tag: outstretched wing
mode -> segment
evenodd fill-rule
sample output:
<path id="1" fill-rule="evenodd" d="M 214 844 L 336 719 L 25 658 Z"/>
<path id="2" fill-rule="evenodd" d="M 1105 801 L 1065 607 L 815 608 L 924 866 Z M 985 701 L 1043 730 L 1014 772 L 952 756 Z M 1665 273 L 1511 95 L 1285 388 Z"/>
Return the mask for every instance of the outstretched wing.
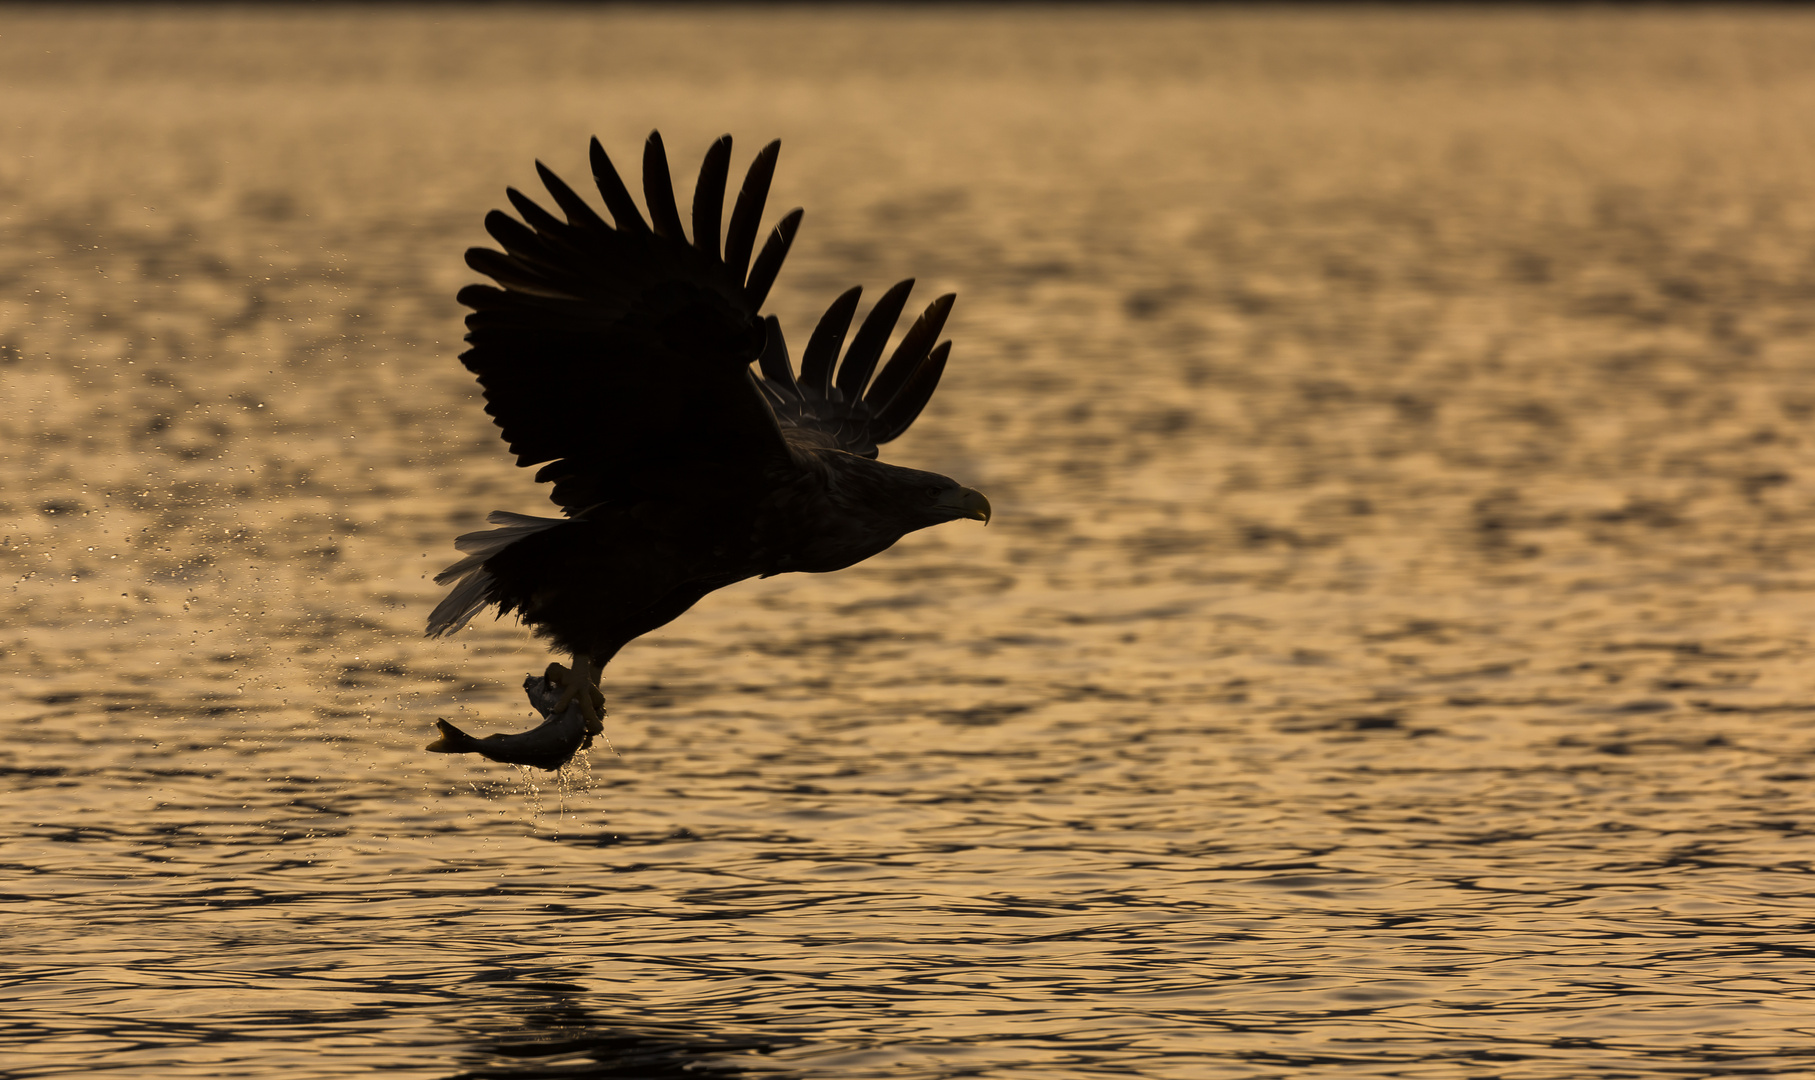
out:
<path id="1" fill-rule="evenodd" d="M 813 331 L 796 376 L 777 320 L 767 318 L 767 343 L 760 357 L 760 386 L 791 442 L 828 446 L 874 459 L 880 446 L 905 432 L 928 402 L 944 370 L 952 343 L 936 344 L 955 300 L 955 294 L 940 295 L 919 317 L 872 382 L 871 378 L 914 283 L 910 278 L 888 289 L 869 312 L 840 362 L 839 357 L 862 291 L 854 287 L 834 300 Z"/>
<path id="2" fill-rule="evenodd" d="M 758 315 L 803 216 L 798 208 L 782 218 L 751 265 L 751 257 L 780 146 L 773 141 L 756 156 L 737 197 L 720 254 L 720 227 L 732 140 L 722 136 L 706 154 L 692 204 L 694 238 L 685 236 L 659 132 L 650 134 L 643 154 L 646 221 L 596 138 L 590 143 L 593 176 L 613 223 L 609 224 L 539 161 L 536 168 L 565 221 L 512 188 L 507 194 L 522 221 L 494 209 L 484 226 L 504 250 L 469 249 L 467 264 L 498 283 L 464 287 L 457 300 L 471 309 L 462 363 L 478 377 L 491 413 L 521 467 L 546 463 L 535 479 L 555 483 L 551 498 L 570 514 L 688 477 L 731 482 L 789 451 L 748 367 L 766 345 L 765 325 Z"/>

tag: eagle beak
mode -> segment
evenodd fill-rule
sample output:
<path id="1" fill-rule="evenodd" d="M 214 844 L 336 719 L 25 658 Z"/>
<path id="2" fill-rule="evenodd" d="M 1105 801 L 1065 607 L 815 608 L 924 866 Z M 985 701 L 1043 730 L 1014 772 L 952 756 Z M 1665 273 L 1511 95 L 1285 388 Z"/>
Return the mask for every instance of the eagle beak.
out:
<path id="1" fill-rule="evenodd" d="M 958 517 L 984 521 L 987 524 L 991 516 L 991 507 L 989 501 L 981 492 L 967 488 L 959 488 L 954 492 L 948 492 L 939 502 L 939 507 L 952 512 Z"/>

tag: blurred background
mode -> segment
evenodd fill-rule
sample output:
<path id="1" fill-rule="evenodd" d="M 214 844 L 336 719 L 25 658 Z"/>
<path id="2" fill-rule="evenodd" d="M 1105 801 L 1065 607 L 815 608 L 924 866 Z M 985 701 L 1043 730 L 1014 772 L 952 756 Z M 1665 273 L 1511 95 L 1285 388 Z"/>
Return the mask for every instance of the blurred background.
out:
<path id="1" fill-rule="evenodd" d="M 0 9 L 0 783 L 8 1074 L 654 1076 L 757 1072 L 819 1077 L 1785 1075 L 1815 1068 L 1814 890 L 1815 586 L 1815 16 L 1795 8 L 486 7 L 82 7 Z M 453 538 L 494 510 L 553 511 L 506 452 L 460 364 L 462 256 L 509 184 L 538 196 L 536 158 L 581 187 L 592 134 L 632 176 L 649 129 L 663 131 L 684 204 L 709 141 L 733 133 L 735 173 L 771 137 L 784 142 L 768 218 L 808 210 L 770 304 L 796 340 L 838 291 L 917 277 L 916 304 L 955 290 L 953 362 L 931 407 L 885 458 L 947 473 L 989 494 L 997 517 L 920 533 L 852 571 L 739 584 L 623 652 L 606 674 L 609 742 L 558 776 L 421 752 L 439 715 L 479 734 L 531 726 L 519 683 L 549 657 L 521 626 L 483 619 L 449 641 L 419 637 Z"/>

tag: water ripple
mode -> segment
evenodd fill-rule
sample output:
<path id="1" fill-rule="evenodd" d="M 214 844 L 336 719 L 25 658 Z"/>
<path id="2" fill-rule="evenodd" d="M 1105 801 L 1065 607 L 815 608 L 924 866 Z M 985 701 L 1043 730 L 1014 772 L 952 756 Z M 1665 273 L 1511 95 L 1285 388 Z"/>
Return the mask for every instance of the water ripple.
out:
<path id="1" fill-rule="evenodd" d="M 1815 712 L 1811 349 L 1815 26 L 1799 11 L 1650 12 L 832 11 L 132 11 L 89 20 L 49 9 L 13 12 L 0 45 L 14 153 L 0 168 L 0 526 L 0 905 L 7 936 L 0 1069 L 10 1076 L 837 1077 L 1654 1077 L 1815 1073 Z M 948 385 L 893 456 L 989 491 L 990 528 L 930 530 L 850 572 L 742 584 L 628 650 L 609 673 L 608 745 L 558 777 L 420 752 L 437 715 L 482 732 L 526 726 L 520 677 L 546 660 L 520 627 L 486 622 L 445 643 L 417 636 L 452 538 L 494 508 L 538 512 L 458 364 L 460 251 L 536 156 L 572 174 L 589 133 L 632 147 L 656 122 L 682 155 L 723 131 L 788 140 L 775 201 L 812 210 L 773 302 L 792 326 L 850 283 L 908 277 L 960 293 Z"/>

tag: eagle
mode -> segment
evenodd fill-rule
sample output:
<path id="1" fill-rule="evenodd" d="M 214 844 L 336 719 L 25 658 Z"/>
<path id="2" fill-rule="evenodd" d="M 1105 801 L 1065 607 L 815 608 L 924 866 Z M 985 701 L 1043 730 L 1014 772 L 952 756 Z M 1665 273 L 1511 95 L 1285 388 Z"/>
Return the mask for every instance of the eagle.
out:
<path id="1" fill-rule="evenodd" d="M 929 401 L 947 364 L 951 343 L 939 339 L 956 297 L 933 299 L 882 363 L 882 355 L 908 301 L 912 278 L 887 289 L 850 336 L 862 289 L 854 286 L 834 299 L 813 329 L 796 371 L 777 319 L 761 311 L 802 220 L 803 210 L 789 211 L 754 250 L 781 143 L 765 145 L 750 164 L 720 239 L 733 139 L 723 135 L 707 151 L 693 192 L 690 239 L 681 221 L 661 134 L 652 131 L 643 148 L 644 217 L 597 138 L 590 143 L 590 165 L 610 223 L 539 160 L 535 167 L 561 217 L 511 187 L 506 194 L 518 217 L 493 209 L 483 223 L 501 249 L 469 248 L 466 264 L 496 283 L 467 285 L 456 296 L 469 309 L 462 364 L 478 378 L 489 413 L 520 467 L 536 467 L 562 517 L 491 513 L 492 528 L 455 538 L 463 557 L 434 578 L 451 589 L 427 618 L 429 637 L 453 634 L 486 608 L 516 615 L 572 663 L 550 663 L 544 677 L 551 718 L 574 706 L 585 727 L 583 746 L 603 730 L 602 670 L 627 643 L 676 619 L 708 594 L 754 576 L 842 570 L 888 548 L 910 532 L 958 519 L 990 520 L 988 498 L 948 477 L 878 461 L 878 447 L 905 433 Z M 442 721 L 443 739 L 429 749 L 497 755 Z"/>

